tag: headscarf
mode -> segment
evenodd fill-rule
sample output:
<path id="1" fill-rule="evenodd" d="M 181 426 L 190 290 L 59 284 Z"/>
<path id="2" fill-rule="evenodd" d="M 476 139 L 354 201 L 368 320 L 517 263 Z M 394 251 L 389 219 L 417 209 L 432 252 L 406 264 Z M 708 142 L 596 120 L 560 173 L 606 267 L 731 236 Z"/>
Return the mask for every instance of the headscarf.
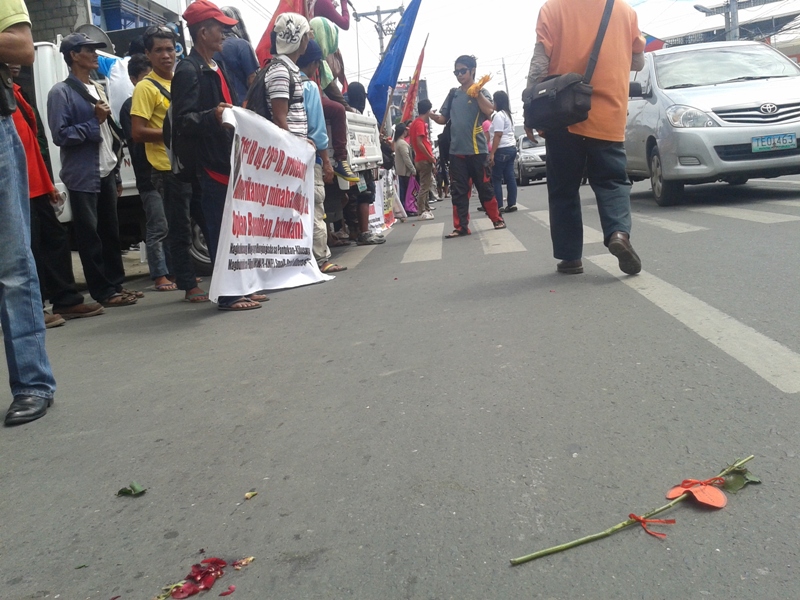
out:
<path id="1" fill-rule="evenodd" d="M 315 39 L 322 51 L 323 56 L 326 58 L 338 50 L 339 36 L 339 28 L 329 20 L 323 17 L 316 17 L 310 20 L 310 26 L 314 33 Z M 320 71 L 320 88 L 325 89 L 334 80 L 334 76 L 327 62 L 322 61 Z"/>
<path id="2" fill-rule="evenodd" d="M 310 40 L 306 51 L 303 55 L 299 57 L 296 64 L 300 69 L 316 61 L 322 61 L 323 57 L 322 51 L 316 41 L 312 39 Z"/>
<path id="3" fill-rule="evenodd" d="M 294 13 L 283 13 L 276 20 L 274 28 L 276 52 L 280 55 L 292 54 L 299 49 L 304 35 L 309 32 L 310 28 L 308 21 L 302 15 Z"/>
<path id="4" fill-rule="evenodd" d="M 230 32 L 231 34 L 248 42 L 251 42 L 251 40 L 244 23 L 240 12 L 238 8 L 231 6 L 226 6 L 221 8 L 222 11 L 225 15 L 238 21 L 238 24 L 231 27 Z"/>

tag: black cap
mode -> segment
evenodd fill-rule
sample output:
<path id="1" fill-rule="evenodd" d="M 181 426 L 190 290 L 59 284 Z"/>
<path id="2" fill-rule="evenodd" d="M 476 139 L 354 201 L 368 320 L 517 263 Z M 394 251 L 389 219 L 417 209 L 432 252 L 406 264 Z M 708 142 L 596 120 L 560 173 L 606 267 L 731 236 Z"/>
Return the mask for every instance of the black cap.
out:
<path id="1" fill-rule="evenodd" d="M 93 40 L 83 33 L 71 33 L 62 39 L 60 47 L 60 52 L 64 54 L 68 54 L 72 51 L 80 52 L 81 47 L 104 48 L 108 47 L 106 43 Z"/>

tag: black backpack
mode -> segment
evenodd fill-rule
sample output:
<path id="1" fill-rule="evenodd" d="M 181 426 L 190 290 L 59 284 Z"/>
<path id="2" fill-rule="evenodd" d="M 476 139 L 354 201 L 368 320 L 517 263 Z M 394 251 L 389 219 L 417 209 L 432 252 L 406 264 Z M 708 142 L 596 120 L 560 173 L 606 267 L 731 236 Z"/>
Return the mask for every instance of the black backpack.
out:
<path id="1" fill-rule="evenodd" d="M 450 112 L 453 100 L 456 92 L 456 88 L 452 88 L 447 97 L 443 106 L 448 114 L 448 120 L 444 127 L 443 132 L 438 136 L 439 156 L 440 160 L 444 162 L 449 162 L 451 139 L 451 127 Z"/>
<path id="2" fill-rule="evenodd" d="M 273 57 L 263 68 L 258 71 L 253 82 L 246 95 L 243 105 L 243 107 L 256 113 L 270 121 L 274 120 L 273 119 L 266 92 L 265 77 L 271 68 L 278 64 L 282 64 L 286 66 L 283 62 Z M 296 87 L 295 79 L 290 70 L 289 75 L 289 104 L 301 103 L 302 100 L 296 101 L 294 98 Z"/>
<path id="3" fill-rule="evenodd" d="M 170 161 L 172 172 L 180 182 L 191 183 L 197 179 L 197 163 L 196 148 L 197 144 L 195 140 L 172 127 L 173 113 L 173 106 L 170 93 L 161 85 L 152 79 L 148 79 L 170 103 L 162 127 L 162 134 L 168 157 Z M 202 80 L 202 71 L 200 65 L 190 56 L 182 60 L 180 64 L 187 61 L 193 65 L 197 72 L 198 80 Z"/>

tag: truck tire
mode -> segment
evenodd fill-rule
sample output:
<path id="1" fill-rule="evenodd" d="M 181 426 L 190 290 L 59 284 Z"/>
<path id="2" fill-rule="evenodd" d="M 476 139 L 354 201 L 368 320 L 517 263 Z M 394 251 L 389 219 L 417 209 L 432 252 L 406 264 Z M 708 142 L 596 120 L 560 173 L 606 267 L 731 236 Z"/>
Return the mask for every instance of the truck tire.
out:
<path id="1" fill-rule="evenodd" d="M 652 191 L 657 204 L 660 206 L 672 206 L 680 203 L 683 196 L 684 182 L 664 181 L 663 176 L 663 169 L 659 151 L 657 146 L 653 146 L 649 156 L 650 178 Z"/>

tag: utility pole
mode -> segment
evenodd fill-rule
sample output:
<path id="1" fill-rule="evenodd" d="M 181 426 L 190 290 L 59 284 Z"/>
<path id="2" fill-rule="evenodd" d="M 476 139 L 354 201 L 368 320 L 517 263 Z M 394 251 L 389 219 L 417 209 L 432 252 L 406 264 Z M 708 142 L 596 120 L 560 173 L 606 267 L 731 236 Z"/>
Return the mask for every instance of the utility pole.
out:
<path id="1" fill-rule="evenodd" d="M 708 17 L 716 15 L 723 14 L 725 19 L 725 24 L 726 40 L 736 40 L 740 39 L 739 15 L 739 10 L 743 10 L 755 7 L 782 1 L 783 0 L 728 0 L 728 2 L 722 5 L 709 8 L 699 4 L 695 4 L 694 8 Z"/>
<path id="2" fill-rule="evenodd" d="M 739 29 L 738 6 L 738 0 L 729 0 L 729 9 L 730 25 L 728 31 L 730 32 L 728 38 L 730 40 L 739 40 Z"/>
<path id="3" fill-rule="evenodd" d="M 504 78 L 505 89 L 510 101 L 510 93 L 509 91 L 507 78 L 505 65 L 504 58 L 502 58 L 502 66 Z"/>
<path id="4" fill-rule="evenodd" d="M 378 34 L 380 47 L 380 57 L 382 60 L 385 52 L 384 39 L 385 35 L 392 35 L 395 27 L 393 23 L 386 23 L 385 17 L 398 13 L 402 16 L 404 12 L 404 6 L 402 5 L 398 8 L 385 10 L 381 10 L 380 6 L 376 7 L 375 11 L 360 13 L 362 12 L 354 12 L 353 15 L 356 21 L 360 21 L 362 17 L 367 19 L 375 23 L 375 27 Z"/>

